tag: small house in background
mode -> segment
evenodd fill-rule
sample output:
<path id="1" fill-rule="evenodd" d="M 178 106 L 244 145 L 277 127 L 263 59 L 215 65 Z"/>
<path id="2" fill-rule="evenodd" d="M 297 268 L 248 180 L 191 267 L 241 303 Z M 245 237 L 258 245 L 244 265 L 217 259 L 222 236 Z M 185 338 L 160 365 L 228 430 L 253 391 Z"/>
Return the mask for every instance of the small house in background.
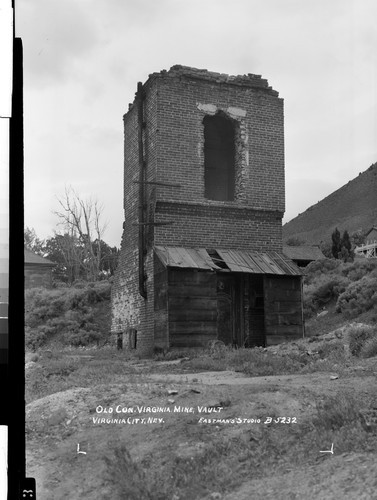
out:
<path id="1" fill-rule="evenodd" d="M 365 244 L 355 248 L 354 253 L 355 251 L 355 256 L 359 257 L 372 258 L 377 258 L 377 227 L 373 226 L 365 235 Z"/>
<path id="2" fill-rule="evenodd" d="M 377 227 L 373 226 L 366 234 L 366 244 L 377 243 Z"/>
<path id="3" fill-rule="evenodd" d="M 24 285 L 25 289 L 37 287 L 52 288 L 52 270 L 55 264 L 49 260 L 40 256 L 29 250 L 25 248 L 24 251 Z"/>
<path id="4" fill-rule="evenodd" d="M 326 258 L 318 246 L 297 246 L 283 245 L 283 253 L 300 267 L 304 267 L 316 260 Z"/>
<path id="5" fill-rule="evenodd" d="M 183 66 L 173 66 L 170 70 L 150 75 L 146 83 L 139 83 L 135 100 L 124 117 L 124 221 L 120 257 L 112 288 L 112 331 L 128 333 L 132 341 L 129 345 L 145 355 L 157 348 L 208 346 L 208 341 L 219 340 L 234 346 L 264 346 L 303 337 L 302 290 L 302 272 L 282 251 L 282 219 L 285 209 L 283 99 L 258 75 L 231 76 Z"/>

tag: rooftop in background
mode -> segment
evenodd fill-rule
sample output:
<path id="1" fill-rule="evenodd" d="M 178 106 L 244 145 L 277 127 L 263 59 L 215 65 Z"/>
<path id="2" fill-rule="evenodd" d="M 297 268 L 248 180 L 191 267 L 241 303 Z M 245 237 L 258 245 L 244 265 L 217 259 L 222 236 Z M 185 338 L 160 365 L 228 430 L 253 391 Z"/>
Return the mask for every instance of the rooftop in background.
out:
<path id="1" fill-rule="evenodd" d="M 51 261 L 25 248 L 24 249 L 24 260 L 25 264 L 33 264 L 49 266 L 53 266 L 56 264 Z"/>
<path id="2" fill-rule="evenodd" d="M 296 261 L 300 260 L 307 261 L 311 261 L 321 259 L 325 257 L 322 252 L 318 246 L 295 246 L 283 245 L 283 252 L 286 256 L 292 260 Z"/>

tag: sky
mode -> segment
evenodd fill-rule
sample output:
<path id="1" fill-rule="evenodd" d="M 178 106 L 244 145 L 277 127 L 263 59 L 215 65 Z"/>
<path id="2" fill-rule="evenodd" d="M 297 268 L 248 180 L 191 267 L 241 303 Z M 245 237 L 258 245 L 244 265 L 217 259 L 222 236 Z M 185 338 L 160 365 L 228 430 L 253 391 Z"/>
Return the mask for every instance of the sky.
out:
<path id="1" fill-rule="evenodd" d="M 34 229 L 40 238 L 47 238 L 60 229 L 55 212 L 66 187 L 72 186 L 82 198 L 95 198 L 104 206 L 103 221 L 108 224 L 103 239 L 112 246 L 120 246 L 123 217 L 122 199 L 123 169 L 123 116 L 134 97 L 138 81 L 145 82 L 150 74 L 178 64 L 235 75 L 252 73 L 262 75 L 284 100 L 285 130 L 286 222 L 348 182 L 377 161 L 377 2 L 373 0 L 16 0 L 16 36 L 22 37 L 24 48 L 24 120 L 25 143 L 24 201 L 25 225 Z"/>

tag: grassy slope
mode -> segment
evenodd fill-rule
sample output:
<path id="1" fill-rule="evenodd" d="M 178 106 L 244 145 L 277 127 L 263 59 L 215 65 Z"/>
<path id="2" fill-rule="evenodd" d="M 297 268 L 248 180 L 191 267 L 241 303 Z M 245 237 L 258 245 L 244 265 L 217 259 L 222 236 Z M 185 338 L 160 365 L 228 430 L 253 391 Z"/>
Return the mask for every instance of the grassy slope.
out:
<path id="1" fill-rule="evenodd" d="M 337 226 L 340 231 L 347 229 L 350 234 L 361 229 L 365 231 L 377 223 L 377 162 L 364 172 L 330 195 L 311 207 L 283 226 L 283 236 L 285 240 L 291 237 L 296 237 L 312 244 L 318 244 L 322 241 L 331 241 L 331 234 Z"/>

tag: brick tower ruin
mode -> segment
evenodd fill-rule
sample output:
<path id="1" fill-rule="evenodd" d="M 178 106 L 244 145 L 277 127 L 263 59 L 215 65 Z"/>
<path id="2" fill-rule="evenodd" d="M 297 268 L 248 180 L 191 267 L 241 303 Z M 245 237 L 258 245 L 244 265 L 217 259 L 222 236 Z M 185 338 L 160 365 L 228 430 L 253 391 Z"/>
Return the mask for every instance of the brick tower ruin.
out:
<path id="1" fill-rule="evenodd" d="M 217 339 L 232 345 L 265 345 L 302 336 L 301 272 L 282 252 L 282 218 L 285 210 L 283 101 L 264 79 L 257 75 L 232 76 L 181 66 L 174 66 L 169 70 L 151 74 L 144 84 L 139 83 L 135 100 L 124 117 L 124 220 L 120 259 L 112 290 L 112 330 L 131 333 L 129 346 L 144 354 L 151 353 L 155 347 L 164 348 L 208 345 L 208 341 Z"/>

